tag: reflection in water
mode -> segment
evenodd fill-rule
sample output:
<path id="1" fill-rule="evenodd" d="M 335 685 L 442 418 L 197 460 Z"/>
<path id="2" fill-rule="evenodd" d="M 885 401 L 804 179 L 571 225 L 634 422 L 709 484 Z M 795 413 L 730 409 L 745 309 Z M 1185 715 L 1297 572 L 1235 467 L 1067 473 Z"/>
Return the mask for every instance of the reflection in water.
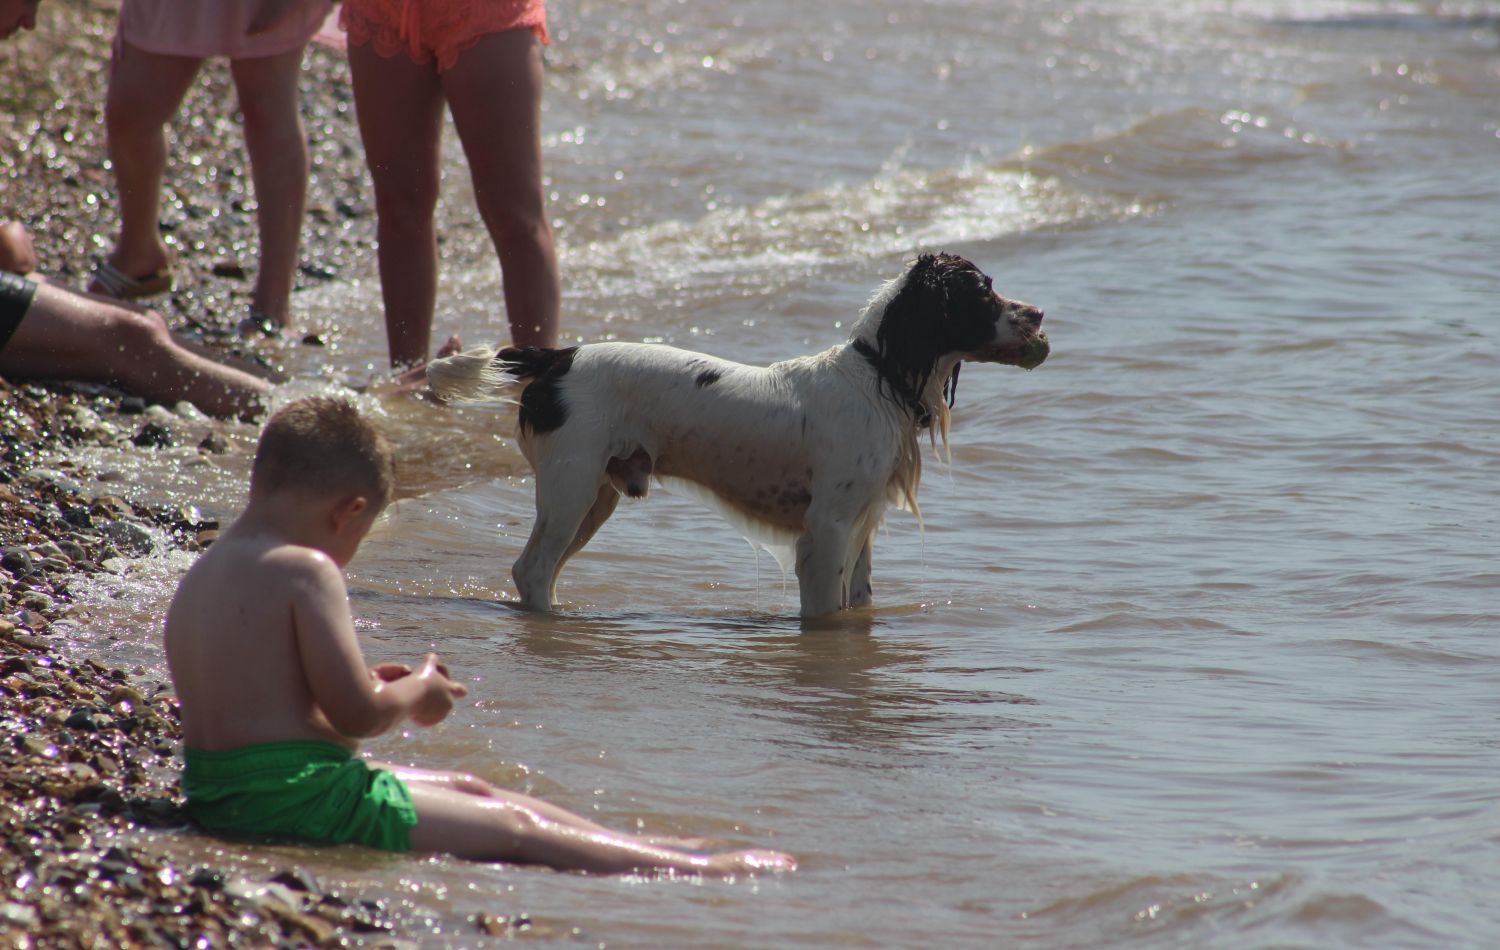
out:
<path id="1" fill-rule="evenodd" d="M 716 687 L 755 716 L 782 724 L 769 741 L 800 751 L 835 749 L 837 758 L 869 752 L 888 765 L 905 758 L 1003 743 L 1006 730 L 1031 729 L 1034 724 L 1009 714 L 1006 708 L 1035 703 L 1028 697 L 993 689 L 996 678 L 1022 676 L 1029 670 L 926 670 L 932 647 L 880 635 L 881 611 L 855 611 L 809 624 L 794 617 L 697 618 L 659 613 L 582 614 L 564 613 L 542 614 L 507 606 L 502 627 L 515 644 L 530 655 L 554 661 L 607 658 L 670 663 L 678 677 L 695 677 Z"/>

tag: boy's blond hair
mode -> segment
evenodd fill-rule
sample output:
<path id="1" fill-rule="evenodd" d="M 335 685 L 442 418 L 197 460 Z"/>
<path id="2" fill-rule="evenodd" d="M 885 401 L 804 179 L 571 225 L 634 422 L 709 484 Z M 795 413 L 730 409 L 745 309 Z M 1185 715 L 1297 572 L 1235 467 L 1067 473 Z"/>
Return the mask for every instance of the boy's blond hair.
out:
<path id="1" fill-rule="evenodd" d="M 381 508 L 391 500 L 395 484 L 394 455 L 387 439 L 347 401 L 315 395 L 294 401 L 271 415 L 261 434 L 251 472 L 250 489 L 252 494 L 292 490 L 331 495 L 351 491 L 369 495 L 371 503 Z"/>

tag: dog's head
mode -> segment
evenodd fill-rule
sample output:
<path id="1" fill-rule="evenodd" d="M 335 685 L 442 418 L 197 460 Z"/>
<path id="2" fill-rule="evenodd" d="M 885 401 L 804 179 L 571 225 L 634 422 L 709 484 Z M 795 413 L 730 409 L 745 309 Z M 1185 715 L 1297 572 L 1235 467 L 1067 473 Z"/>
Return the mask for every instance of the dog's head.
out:
<path id="1" fill-rule="evenodd" d="M 920 255 L 904 274 L 885 287 L 873 301 L 853 331 L 854 346 L 867 354 L 889 385 L 912 407 L 927 404 L 926 389 L 940 371 L 951 398 L 956 386 L 957 369 L 962 361 L 991 362 L 1034 368 L 1048 356 L 1049 342 L 1040 328 L 1044 313 L 1034 306 L 1001 297 L 993 291 L 991 278 L 964 257 L 944 253 Z"/>
<path id="2" fill-rule="evenodd" d="M 1049 351 L 1046 335 L 1039 330 L 1044 313 L 1034 306 L 1002 297 L 993 291 L 992 279 L 966 258 L 951 254 L 923 254 L 910 266 L 885 309 L 876 333 L 878 348 L 887 353 L 900 351 L 935 360 L 950 354 L 969 361 L 1000 363 L 1032 368 L 1044 361 Z"/>

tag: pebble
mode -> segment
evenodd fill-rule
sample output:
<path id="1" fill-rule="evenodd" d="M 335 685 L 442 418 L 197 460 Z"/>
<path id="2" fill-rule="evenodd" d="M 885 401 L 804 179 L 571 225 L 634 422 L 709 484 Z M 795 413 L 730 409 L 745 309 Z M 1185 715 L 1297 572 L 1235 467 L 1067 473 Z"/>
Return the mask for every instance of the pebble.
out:
<path id="1" fill-rule="evenodd" d="M 118 557 L 111 557 L 101 561 L 99 565 L 100 569 L 105 572 L 114 575 L 124 575 L 129 570 L 129 563 L 124 558 Z"/>
<path id="2" fill-rule="evenodd" d="M 125 554 L 136 557 L 143 557 L 151 553 L 155 545 L 154 539 L 150 531 L 138 524 L 128 521 L 110 521 L 101 526 L 101 534 Z"/>
<path id="3" fill-rule="evenodd" d="M 24 548 L 12 547 L 4 549 L 0 556 L 0 565 L 13 576 L 25 576 L 33 571 L 33 562 L 29 552 Z"/>
<path id="4" fill-rule="evenodd" d="M 138 447 L 149 448 L 171 448 L 177 444 L 177 438 L 171 426 L 151 420 L 142 426 L 131 439 L 132 444 Z"/>
<path id="5" fill-rule="evenodd" d="M 198 445 L 198 449 L 202 452 L 218 455 L 225 454 L 228 450 L 229 445 L 227 440 L 222 436 L 215 433 L 210 433 L 203 438 Z"/>

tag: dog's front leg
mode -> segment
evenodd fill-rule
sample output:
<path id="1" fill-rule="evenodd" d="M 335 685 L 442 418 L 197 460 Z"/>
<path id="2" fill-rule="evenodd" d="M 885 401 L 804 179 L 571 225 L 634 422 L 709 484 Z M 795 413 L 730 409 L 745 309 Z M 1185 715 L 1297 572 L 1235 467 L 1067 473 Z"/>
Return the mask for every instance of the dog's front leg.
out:
<path id="1" fill-rule="evenodd" d="M 804 530 L 796 545 L 796 571 L 799 583 L 801 616 L 805 618 L 817 617 L 835 612 L 847 605 L 848 580 L 845 569 L 853 518 L 822 510 L 814 503 L 805 515 Z"/>
<path id="2" fill-rule="evenodd" d="M 853 608 L 869 606 L 873 600 L 873 594 L 871 578 L 872 572 L 872 554 L 874 535 L 873 530 L 866 537 L 856 559 L 847 587 L 848 593 L 846 606 Z"/>

